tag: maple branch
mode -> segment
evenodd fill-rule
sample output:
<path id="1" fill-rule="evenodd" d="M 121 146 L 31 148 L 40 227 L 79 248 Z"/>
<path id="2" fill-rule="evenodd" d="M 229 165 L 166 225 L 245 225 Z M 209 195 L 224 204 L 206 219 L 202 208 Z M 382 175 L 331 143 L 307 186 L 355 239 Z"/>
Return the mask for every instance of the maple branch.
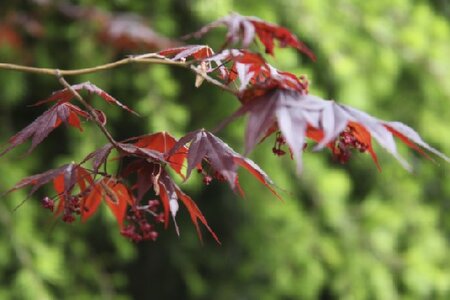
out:
<path id="1" fill-rule="evenodd" d="M 93 67 L 69 70 L 64 70 L 48 68 L 30 67 L 21 65 L 6 63 L 0 63 L 0 69 L 12 70 L 17 71 L 29 73 L 41 74 L 46 75 L 54 75 L 57 71 L 63 76 L 67 76 L 80 75 L 94 73 L 111 69 L 116 68 L 123 65 L 134 63 L 144 63 L 151 64 L 151 63 L 183 66 L 187 66 L 187 63 L 183 62 L 177 62 L 166 59 L 154 53 L 150 53 L 145 56 L 144 55 L 138 56 L 132 56 L 113 62 Z"/>
<path id="2" fill-rule="evenodd" d="M 147 64 L 155 64 L 172 65 L 184 68 L 189 69 L 212 84 L 217 86 L 222 89 L 235 95 L 238 93 L 233 89 L 223 84 L 217 80 L 211 77 L 199 68 L 192 65 L 194 61 L 187 62 L 183 61 L 174 61 L 156 53 L 145 54 L 136 56 L 132 56 L 113 62 L 93 67 L 69 70 L 46 68 L 32 67 L 7 63 L 0 63 L 0 69 L 17 71 L 22 72 L 46 75 L 69 76 L 88 74 L 95 73 L 116 68 L 120 66 L 134 63 Z"/>
<path id="3" fill-rule="evenodd" d="M 86 101 L 82 98 L 80 94 L 75 90 L 72 87 L 64 78 L 61 71 L 57 69 L 54 72 L 54 74 L 58 79 L 61 84 L 66 88 L 76 97 L 79 102 L 83 104 L 87 109 L 89 113 L 89 114 L 93 119 L 102 132 L 113 146 L 118 149 L 119 149 L 118 143 L 117 143 L 106 128 L 98 118 L 97 114 L 95 113 L 95 109 Z"/>

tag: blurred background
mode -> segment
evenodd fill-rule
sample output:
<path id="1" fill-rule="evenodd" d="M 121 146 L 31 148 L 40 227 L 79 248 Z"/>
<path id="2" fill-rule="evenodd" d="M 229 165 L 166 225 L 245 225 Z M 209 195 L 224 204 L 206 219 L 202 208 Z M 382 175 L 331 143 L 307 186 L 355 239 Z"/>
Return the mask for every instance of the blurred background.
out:
<path id="1" fill-rule="evenodd" d="M 355 155 L 347 165 L 340 165 L 333 161 L 329 152 L 304 153 L 304 172 L 300 177 L 295 175 L 295 164 L 287 157 L 276 158 L 271 151 L 273 140 L 269 138 L 249 156 L 266 171 L 283 191 L 284 203 L 279 201 L 250 176 L 242 172 L 242 185 L 247 195 L 244 200 L 233 194 L 225 184 L 202 185 L 200 175 L 181 186 L 196 201 L 222 242 L 220 247 L 207 233 L 202 246 L 185 210 L 179 213 L 181 236 L 177 237 L 172 227 L 162 233 L 156 242 L 132 243 L 121 236 L 113 216 L 105 208 L 88 222 L 69 225 L 53 219 L 49 212 L 40 208 L 40 193 L 15 210 L 26 196 L 26 191 L 19 191 L 0 198 L 0 299 L 450 299 L 450 166 L 438 160 L 437 164 L 401 147 L 401 153 L 414 165 L 414 173 L 408 173 L 394 159 L 377 147 L 382 169 L 380 174 L 368 155 Z M 233 11 L 261 18 L 291 28 L 318 56 L 316 64 L 290 49 L 278 49 L 270 62 L 280 69 L 309 76 L 312 93 L 350 105 L 383 119 L 401 121 L 415 128 L 429 144 L 450 155 L 450 3 L 445 0 L 386 0 L 370 1 L 348 0 L 282 0 L 278 1 L 188 0 L 132 1 L 128 0 L 74 1 L 29 0 L 25 1 L 0 1 L 0 61 L 33 66 L 67 69 L 93 66 L 122 58 L 129 54 L 151 52 L 180 44 L 177 38 Z M 100 73 L 66 78 L 72 84 L 89 80 L 141 114 L 142 118 L 131 116 L 117 108 L 102 106 L 108 114 L 109 128 L 117 139 L 164 130 L 178 137 L 191 130 L 203 127 L 211 129 L 238 107 L 238 101 L 207 83 L 195 89 L 193 73 L 166 66 L 129 65 Z M 0 192 L 6 191 L 22 178 L 73 161 L 78 161 L 106 141 L 92 125 L 85 124 L 83 133 L 61 126 L 29 156 L 24 156 L 26 145 L 0 158 Z M 62 88 L 54 77 L 0 70 L 0 138 L 1 144 L 44 111 L 46 107 L 32 108 L 27 106 Z M 238 151 L 243 149 L 244 120 L 239 120 L 220 133 L 220 137 Z M 216 29 L 203 40 L 191 43 L 206 43 L 216 49 L 222 45 L 224 29 Z"/>

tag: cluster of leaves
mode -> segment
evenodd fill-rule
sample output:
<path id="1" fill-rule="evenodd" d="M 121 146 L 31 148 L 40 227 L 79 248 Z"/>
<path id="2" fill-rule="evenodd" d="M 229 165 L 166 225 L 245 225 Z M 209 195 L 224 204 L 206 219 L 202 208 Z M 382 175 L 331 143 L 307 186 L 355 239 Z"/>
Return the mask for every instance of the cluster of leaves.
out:
<path id="1" fill-rule="evenodd" d="M 331 100 L 325 100 L 310 94 L 306 77 L 278 70 L 266 62 L 262 55 L 248 48 L 258 39 L 263 45 L 267 54 L 274 55 L 275 41 L 282 47 L 291 47 L 315 60 L 314 54 L 293 34 L 283 27 L 268 23 L 256 18 L 232 14 L 202 28 L 188 37 L 200 37 L 217 26 L 225 25 L 229 28 L 224 46 L 217 54 L 208 45 L 190 45 L 162 50 L 157 55 L 171 61 L 183 63 L 197 72 L 196 86 L 200 85 L 203 79 L 209 77 L 234 94 L 241 104 L 238 110 L 220 124 L 218 130 L 240 116 L 248 115 L 245 137 L 245 155 L 238 154 L 214 134 L 204 129 L 195 130 L 178 139 L 166 132 L 153 133 L 118 142 L 109 137 L 110 143 L 91 153 L 80 164 L 73 163 L 26 178 L 15 185 L 10 191 L 31 186 L 30 196 L 45 184 L 52 182 L 56 193 L 53 197 L 47 196 L 42 201 L 43 206 L 51 210 L 65 222 L 73 222 L 78 214 L 84 222 L 96 212 L 102 201 L 107 205 L 115 217 L 123 235 L 135 241 L 156 240 L 158 224 L 163 224 L 166 229 L 172 219 L 178 234 L 179 230 L 176 220 L 180 202 L 185 206 L 201 238 L 200 223 L 206 228 L 215 240 L 219 240 L 195 202 L 183 192 L 172 176 L 179 176 L 181 180 L 188 180 L 194 169 L 203 176 L 203 183 L 208 184 L 213 180 L 226 181 L 237 194 L 243 195 L 237 172 L 239 167 L 244 168 L 274 194 L 278 196 L 268 175 L 246 156 L 259 142 L 276 133 L 274 153 L 279 156 L 287 152 L 281 149 L 286 145 L 291 155 L 297 162 L 297 171 L 302 172 L 302 154 L 308 139 L 316 143 L 314 150 L 329 148 L 337 161 L 344 163 L 349 160 L 353 150 L 369 153 L 379 169 L 377 156 L 372 145 L 372 137 L 408 170 L 410 166 L 397 152 L 394 136 L 411 148 L 428 157 L 426 150 L 449 162 L 450 159 L 425 143 L 413 129 L 399 122 L 382 121 L 363 112 Z M 135 114 L 135 112 L 96 86 L 87 82 L 58 91 L 36 105 L 56 103 L 29 125 L 10 139 L 9 144 L 0 154 L 3 155 L 31 138 L 30 152 L 63 122 L 81 130 L 80 118 L 93 121 L 105 132 L 107 121 L 105 113 L 84 102 L 84 109 L 71 102 L 79 91 L 86 91 L 97 95 L 107 102 Z M 107 161 L 120 161 L 120 167 L 116 174 L 111 174 L 106 167 Z M 117 154 L 114 160 L 109 158 L 112 152 Z M 241 48 L 227 48 L 239 44 Z M 92 168 L 85 167 L 89 161 Z"/>

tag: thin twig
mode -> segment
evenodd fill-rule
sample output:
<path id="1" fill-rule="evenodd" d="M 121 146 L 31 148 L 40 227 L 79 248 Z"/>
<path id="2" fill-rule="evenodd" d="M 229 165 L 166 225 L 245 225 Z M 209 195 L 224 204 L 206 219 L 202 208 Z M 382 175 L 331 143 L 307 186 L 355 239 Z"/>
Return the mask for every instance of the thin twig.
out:
<path id="1" fill-rule="evenodd" d="M 32 67 L 14 64 L 4 63 L 0 63 L 0 69 L 10 70 L 45 75 L 51 75 L 60 74 L 56 76 L 71 76 L 95 73 L 116 68 L 124 65 L 137 63 L 138 64 L 157 64 L 172 65 L 188 69 L 200 76 L 210 83 L 234 95 L 237 95 L 237 91 L 231 88 L 210 76 L 200 68 L 193 65 L 194 61 L 175 61 L 167 58 L 156 53 L 149 53 L 141 55 L 132 56 L 113 62 L 93 67 L 69 70 L 65 70 L 48 68 L 44 68 Z M 77 93 L 73 95 L 79 94 Z"/>
<path id="2" fill-rule="evenodd" d="M 210 83 L 215 85 L 220 88 L 235 95 L 237 95 L 237 91 L 225 85 L 219 81 L 213 78 L 208 75 L 199 67 L 193 66 L 195 65 L 190 65 L 190 69 Z"/>
<path id="3" fill-rule="evenodd" d="M 174 65 L 183 66 L 187 66 L 187 64 L 183 62 L 175 62 L 170 60 L 158 58 L 152 58 L 148 55 L 141 58 L 132 56 L 114 62 L 101 65 L 89 68 L 76 69 L 72 70 L 59 70 L 61 76 L 67 76 L 80 75 L 94 73 L 111 69 L 124 65 L 133 63 L 160 64 Z M 21 65 L 5 63 L 0 63 L 0 69 L 12 70 L 17 71 L 39 74 L 48 75 L 54 75 L 57 69 L 45 68 L 30 67 Z"/>
<path id="4" fill-rule="evenodd" d="M 133 62 L 133 58 L 127 58 L 114 62 L 90 68 L 85 68 L 73 70 L 58 70 L 62 77 L 63 76 L 79 75 L 93 73 L 114 68 L 119 66 Z M 13 64 L 4 63 L 0 63 L 0 69 L 14 70 L 23 72 L 39 74 L 48 75 L 55 75 L 56 69 L 31 67 Z"/>

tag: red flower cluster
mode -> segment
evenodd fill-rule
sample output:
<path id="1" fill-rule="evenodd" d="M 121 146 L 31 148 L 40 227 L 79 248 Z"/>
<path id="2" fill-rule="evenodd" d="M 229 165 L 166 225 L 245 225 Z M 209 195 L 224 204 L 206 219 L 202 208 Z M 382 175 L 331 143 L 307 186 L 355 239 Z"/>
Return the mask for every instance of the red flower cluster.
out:
<path id="1" fill-rule="evenodd" d="M 136 242 L 144 240 L 150 240 L 154 241 L 158 238 L 158 233 L 155 225 L 158 223 L 164 223 L 164 214 L 158 212 L 160 204 L 159 200 L 149 200 L 147 205 L 143 206 L 133 206 L 129 209 L 131 210 L 126 219 L 128 224 L 121 230 L 121 234 L 130 239 Z M 146 215 L 148 214 L 153 217 L 153 224 L 150 223 Z"/>

